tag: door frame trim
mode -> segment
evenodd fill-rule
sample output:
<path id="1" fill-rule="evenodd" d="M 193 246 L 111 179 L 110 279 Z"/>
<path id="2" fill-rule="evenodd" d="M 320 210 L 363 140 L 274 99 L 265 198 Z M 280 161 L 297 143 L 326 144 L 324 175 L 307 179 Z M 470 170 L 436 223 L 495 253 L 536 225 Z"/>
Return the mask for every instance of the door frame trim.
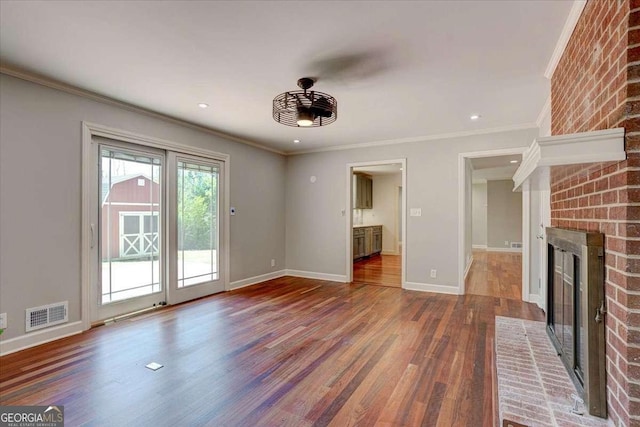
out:
<path id="1" fill-rule="evenodd" d="M 91 210 L 92 196 L 91 191 L 94 167 L 92 156 L 92 137 L 97 136 L 121 142 L 126 142 L 148 147 L 169 151 L 174 151 L 212 159 L 224 162 L 224 197 L 222 212 L 224 222 L 221 241 L 224 246 L 224 289 L 229 290 L 230 264 L 229 256 L 230 240 L 229 228 L 230 178 L 230 155 L 202 148 L 190 146 L 185 144 L 136 133 L 89 122 L 82 121 L 82 154 L 81 243 L 81 314 L 82 330 L 88 330 L 91 326 L 91 302 L 90 298 L 92 277 L 91 264 L 91 250 L 92 244 L 98 244 L 95 240 L 97 235 L 96 224 L 92 225 Z"/>
<path id="2" fill-rule="evenodd" d="M 401 273 L 401 287 L 405 288 L 406 279 L 407 251 L 406 237 L 407 235 L 406 227 L 407 195 L 407 158 L 396 159 L 347 163 L 346 166 L 346 222 L 346 256 L 346 283 L 352 282 L 353 276 L 353 192 L 352 176 L 354 167 L 371 166 L 394 164 L 400 164 L 402 168 L 402 213 L 402 249 L 401 254 L 402 258 Z"/>

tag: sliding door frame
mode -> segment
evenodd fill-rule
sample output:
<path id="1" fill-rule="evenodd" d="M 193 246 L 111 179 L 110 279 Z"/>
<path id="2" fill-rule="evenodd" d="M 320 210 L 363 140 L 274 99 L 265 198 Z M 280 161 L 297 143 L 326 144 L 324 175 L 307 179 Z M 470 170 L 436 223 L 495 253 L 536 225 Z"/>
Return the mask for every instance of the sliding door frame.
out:
<path id="1" fill-rule="evenodd" d="M 221 258 L 223 262 L 221 267 L 224 290 L 229 290 L 229 270 L 230 262 L 229 258 L 230 238 L 229 230 L 230 172 L 231 168 L 229 155 L 172 141 L 157 138 L 113 128 L 89 122 L 82 122 L 82 174 L 81 257 L 81 319 L 83 330 L 88 330 L 91 326 L 92 289 L 92 246 L 97 244 L 97 224 L 92 222 L 92 201 L 96 198 L 92 194 L 95 167 L 92 152 L 92 137 L 102 137 L 119 142 L 132 143 L 137 145 L 206 158 L 224 163 L 223 174 L 222 204 L 220 208 L 223 224 L 220 234 L 220 241 L 222 248 Z M 171 285 L 165 283 L 168 291 Z M 167 260 L 166 264 L 172 260 Z"/>

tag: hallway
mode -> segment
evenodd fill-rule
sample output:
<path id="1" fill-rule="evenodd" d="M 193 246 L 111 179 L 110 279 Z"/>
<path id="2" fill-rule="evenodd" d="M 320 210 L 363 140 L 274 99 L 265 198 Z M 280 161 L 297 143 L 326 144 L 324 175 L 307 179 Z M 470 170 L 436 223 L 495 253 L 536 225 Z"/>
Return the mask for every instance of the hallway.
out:
<path id="1" fill-rule="evenodd" d="M 479 250 L 473 252 L 473 263 L 465 282 L 465 288 L 467 294 L 479 295 L 518 300 L 522 300 L 522 258 L 521 253 L 511 252 L 495 252 Z"/>

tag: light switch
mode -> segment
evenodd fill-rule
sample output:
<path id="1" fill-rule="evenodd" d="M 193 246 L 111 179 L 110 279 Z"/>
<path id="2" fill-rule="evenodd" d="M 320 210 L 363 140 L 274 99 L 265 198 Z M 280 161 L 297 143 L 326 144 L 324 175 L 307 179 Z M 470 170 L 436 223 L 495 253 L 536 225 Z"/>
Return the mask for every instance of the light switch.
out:
<path id="1" fill-rule="evenodd" d="M 422 211 L 421 208 L 411 208 L 410 211 L 410 216 L 415 217 L 419 217 L 422 215 Z"/>

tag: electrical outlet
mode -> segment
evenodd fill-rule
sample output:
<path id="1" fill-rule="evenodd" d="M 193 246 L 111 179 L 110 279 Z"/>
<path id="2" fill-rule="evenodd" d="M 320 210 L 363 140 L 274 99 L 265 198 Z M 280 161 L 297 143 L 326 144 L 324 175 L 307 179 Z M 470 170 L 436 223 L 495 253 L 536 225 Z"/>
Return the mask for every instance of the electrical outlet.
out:
<path id="1" fill-rule="evenodd" d="M 271 267 L 275 267 L 276 265 L 276 261 L 275 259 L 271 259 Z"/>
<path id="2" fill-rule="evenodd" d="M 437 270 L 435 269 L 431 269 L 430 273 L 430 277 L 432 278 L 436 278 L 437 276 Z"/>
<path id="3" fill-rule="evenodd" d="M 509 241 L 504 241 L 504 245 L 507 246 L 509 246 Z"/>
<path id="4" fill-rule="evenodd" d="M 5 329 L 8 327 L 7 318 L 7 313 L 1 313 L 0 316 L 0 329 Z"/>

